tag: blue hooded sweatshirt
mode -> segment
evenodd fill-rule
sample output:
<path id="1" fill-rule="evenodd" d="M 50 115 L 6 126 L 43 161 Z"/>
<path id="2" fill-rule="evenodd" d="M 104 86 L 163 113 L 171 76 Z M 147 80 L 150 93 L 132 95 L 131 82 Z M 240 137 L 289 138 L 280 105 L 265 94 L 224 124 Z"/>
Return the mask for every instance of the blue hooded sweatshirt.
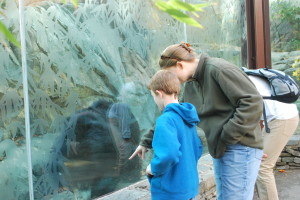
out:
<path id="1" fill-rule="evenodd" d="M 179 104 L 175 103 L 171 103 L 166 106 L 163 113 L 156 121 L 156 125 L 152 144 L 154 152 L 154 156 L 151 162 L 151 169 L 153 177 L 149 179 L 151 187 L 151 192 L 152 200 L 187 200 L 194 197 L 198 194 L 199 178 L 198 179 L 197 163 L 202 153 L 202 145 L 196 130 L 196 125 L 199 121 L 199 119 L 195 107 L 189 103 L 183 103 Z"/>

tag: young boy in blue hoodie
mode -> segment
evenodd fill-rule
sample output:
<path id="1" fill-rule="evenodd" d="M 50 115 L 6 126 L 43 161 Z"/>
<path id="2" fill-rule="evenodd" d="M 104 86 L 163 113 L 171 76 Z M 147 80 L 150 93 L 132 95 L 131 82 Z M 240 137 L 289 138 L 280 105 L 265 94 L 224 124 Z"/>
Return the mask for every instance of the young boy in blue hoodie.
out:
<path id="1" fill-rule="evenodd" d="M 156 125 L 152 144 L 154 152 L 153 158 L 147 168 L 146 171 L 151 187 L 151 192 L 152 200 L 187 200 L 192 199 L 198 194 L 199 178 L 198 179 L 197 163 L 202 153 L 202 145 L 200 139 L 197 134 L 196 127 L 199 120 L 195 107 L 189 103 L 178 103 L 178 97 L 180 90 L 180 82 L 175 73 L 165 70 L 159 70 L 152 78 L 148 87 L 150 90 L 156 104 L 163 112 L 156 121 Z"/>

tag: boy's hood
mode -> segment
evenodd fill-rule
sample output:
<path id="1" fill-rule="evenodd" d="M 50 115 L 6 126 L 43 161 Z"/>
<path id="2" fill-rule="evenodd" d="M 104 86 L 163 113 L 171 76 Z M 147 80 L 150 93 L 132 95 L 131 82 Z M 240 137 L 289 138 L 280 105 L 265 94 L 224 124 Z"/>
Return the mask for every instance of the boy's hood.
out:
<path id="1" fill-rule="evenodd" d="M 188 103 L 179 103 L 181 104 L 175 103 L 170 103 L 172 104 L 168 104 L 165 109 L 164 112 L 173 111 L 179 114 L 185 122 L 189 125 L 196 125 L 200 121 L 197 114 L 195 107 L 192 104 Z"/>

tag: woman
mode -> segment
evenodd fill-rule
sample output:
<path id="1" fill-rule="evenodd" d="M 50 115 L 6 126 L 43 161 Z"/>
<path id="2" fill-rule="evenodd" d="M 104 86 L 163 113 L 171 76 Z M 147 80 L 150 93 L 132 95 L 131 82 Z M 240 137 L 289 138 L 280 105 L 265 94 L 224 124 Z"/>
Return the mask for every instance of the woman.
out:
<path id="1" fill-rule="evenodd" d="M 213 158 L 218 200 L 252 200 L 255 181 L 257 176 L 262 156 L 262 151 L 263 143 L 259 123 L 263 107 L 263 102 L 260 95 L 245 73 L 241 71 L 238 67 L 222 59 L 209 57 L 208 55 L 202 54 L 198 57 L 188 43 L 182 43 L 169 46 L 163 52 L 159 61 L 160 68 L 176 73 L 182 84 L 186 82 L 182 101 L 191 103 L 196 107 L 198 115 L 201 120 L 198 126 L 204 130 L 207 140 L 209 152 Z M 153 131 L 149 131 L 144 137 L 142 141 L 130 159 L 137 155 L 143 158 L 145 153 L 151 146 L 153 135 Z"/>

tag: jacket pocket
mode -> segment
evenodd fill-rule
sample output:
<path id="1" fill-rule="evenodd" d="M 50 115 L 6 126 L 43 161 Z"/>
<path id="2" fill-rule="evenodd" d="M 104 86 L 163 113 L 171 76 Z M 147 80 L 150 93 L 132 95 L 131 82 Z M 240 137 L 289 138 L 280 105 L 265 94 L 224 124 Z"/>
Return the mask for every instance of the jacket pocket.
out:
<path id="1" fill-rule="evenodd" d="M 157 176 L 153 176 L 152 178 L 148 177 L 147 175 L 149 181 L 149 178 L 151 179 L 150 180 L 151 188 L 156 189 L 154 188 L 158 189 L 161 189 L 161 176 L 155 177 Z"/>
<path id="2" fill-rule="evenodd" d="M 226 147 L 225 143 L 223 143 L 221 139 L 219 139 L 215 148 L 215 158 L 219 158 L 223 156 L 225 151 L 226 151 Z"/>

